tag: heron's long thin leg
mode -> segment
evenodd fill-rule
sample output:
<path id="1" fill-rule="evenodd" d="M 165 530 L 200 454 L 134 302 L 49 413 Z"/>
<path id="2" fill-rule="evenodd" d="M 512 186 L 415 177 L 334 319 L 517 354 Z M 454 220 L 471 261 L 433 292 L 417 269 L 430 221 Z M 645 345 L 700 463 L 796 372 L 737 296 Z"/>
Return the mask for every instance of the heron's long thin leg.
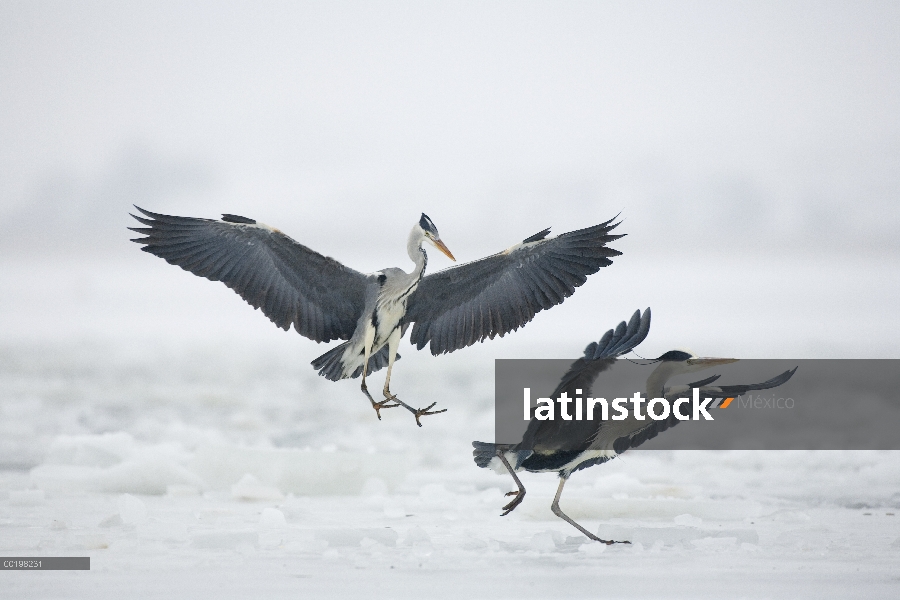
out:
<path id="1" fill-rule="evenodd" d="M 559 517 L 566 521 L 588 537 L 593 540 L 609 545 L 619 543 L 630 544 L 630 541 L 620 541 L 604 540 L 598 537 L 587 530 L 565 514 L 562 511 L 559 506 L 559 500 L 564 486 L 568 478 L 560 476 L 560 483 L 554 500 L 551 506 L 551 510 Z"/>
<path id="2" fill-rule="evenodd" d="M 364 361 L 362 375 L 361 389 L 371 403 L 379 420 L 381 420 L 380 410 L 399 406 L 399 404 L 389 404 L 389 399 L 376 403 L 368 391 L 366 383 L 367 368 L 370 355 L 370 350 L 375 334 L 373 327 L 372 332 L 366 336 L 364 354 Z"/>
<path id="3" fill-rule="evenodd" d="M 410 406 L 391 393 L 389 388 L 392 369 L 402 334 L 399 327 L 393 331 L 388 340 L 389 358 L 388 369 L 383 390 L 386 401 L 392 401 L 396 403 L 385 407 L 403 406 L 412 413 L 415 417 L 417 425 L 421 427 L 420 417 L 430 415 L 446 412 L 447 409 L 433 411 L 429 410 L 436 405 L 436 402 L 423 409 L 416 409 Z"/>
<path id="4" fill-rule="evenodd" d="M 383 390 L 383 394 L 386 399 L 399 402 L 399 399 L 390 392 L 390 380 L 392 372 L 392 368 L 396 358 L 397 351 L 401 337 L 401 331 L 399 327 L 390 334 L 388 341 L 388 351 L 389 361 Z"/>
<path id="5" fill-rule="evenodd" d="M 505 495 L 509 496 L 512 495 L 517 496 L 509 503 L 503 507 L 504 512 L 500 516 L 505 516 L 514 510 L 524 499 L 526 491 L 523 485 L 512 468 L 507 459 L 503 450 L 498 449 L 497 454 L 507 469 L 514 480 L 519 490 L 509 492 Z"/>

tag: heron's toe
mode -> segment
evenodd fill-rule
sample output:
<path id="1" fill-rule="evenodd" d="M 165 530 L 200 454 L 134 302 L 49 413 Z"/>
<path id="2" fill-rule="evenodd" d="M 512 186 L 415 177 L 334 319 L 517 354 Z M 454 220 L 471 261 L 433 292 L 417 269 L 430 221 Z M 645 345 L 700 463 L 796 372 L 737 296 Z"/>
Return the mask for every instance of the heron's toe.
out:
<path id="1" fill-rule="evenodd" d="M 391 404 L 390 405 L 391 399 L 386 399 L 380 402 L 376 402 L 372 399 L 372 406 L 375 411 L 377 416 L 379 420 L 381 420 L 380 409 L 386 409 L 396 407 L 401 405 L 397 403 Z"/>
<path id="2" fill-rule="evenodd" d="M 443 409 L 435 411 L 430 410 L 436 405 L 436 401 L 430 405 L 424 408 L 415 410 L 414 413 L 417 425 L 422 428 L 422 425 L 420 421 L 420 417 L 425 416 L 443 413 L 447 411 L 447 409 Z"/>

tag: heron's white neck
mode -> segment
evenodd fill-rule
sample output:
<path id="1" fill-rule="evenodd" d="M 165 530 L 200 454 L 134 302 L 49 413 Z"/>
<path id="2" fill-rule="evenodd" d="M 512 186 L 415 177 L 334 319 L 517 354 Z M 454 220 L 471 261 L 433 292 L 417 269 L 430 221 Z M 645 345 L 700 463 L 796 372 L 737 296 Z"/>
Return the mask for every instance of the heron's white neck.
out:
<path id="1" fill-rule="evenodd" d="M 423 247 L 423 243 L 426 239 L 421 227 L 414 226 L 408 238 L 407 249 L 409 257 L 415 264 L 415 268 L 411 274 L 416 280 L 423 276 L 427 263 L 427 256 Z"/>
<path id="2" fill-rule="evenodd" d="M 663 397 L 665 385 L 669 379 L 683 371 L 683 362 L 663 361 L 659 365 L 651 374 L 648 378 L 646 384 L 646 393 L 648 399 Z"/>

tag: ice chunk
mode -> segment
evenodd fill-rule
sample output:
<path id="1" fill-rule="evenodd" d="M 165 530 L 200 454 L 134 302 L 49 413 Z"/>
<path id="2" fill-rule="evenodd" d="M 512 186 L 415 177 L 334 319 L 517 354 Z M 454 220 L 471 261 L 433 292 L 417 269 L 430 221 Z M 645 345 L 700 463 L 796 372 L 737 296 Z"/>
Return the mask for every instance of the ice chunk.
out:
<path id="1" fill-rule="evenodd" d="M 261 529 L 281 529 L 286 527 L 287 525 L 285 516 L 283 512 L 274 508 L 264 508 L 260 516 L 259 525 Z"/>
<path id="2" fill-rule="evenodd" d="M 112 515 L 105 518 L 98 523 L 98 527 L 106 528 L 122 526 L 124 523 L 119 513 Z"/>
<path id="3" fill-rule="evenodd" d="M 79 492 L 83 491 L 117 493 L 164 494 L 169 485 L 184 484 L 202 486 L 201 480 L 182 465 L 188 455 L 179 444 L 159 444 L 149 445 L 137 442 L 131 435 L 124 433 L 97 435 L 59 436 L 52 442 L 45 462 L 31 470 L 30 476 L 33 483 L 44 489 L 63 492 Z"/>
<path id="4" fill-rule="evenodd" d="M 352 452 L 340 451 L 329 452 L 282 448 L 251 448 L 226 444 L 204 444 L 198 448 L 191 466 L 193 470 L 205 483 L 214 488 L 224 489 L 245 474 L 251 474 L 263 484 L 274 487 L 285 493 L 293 493 L 297 495 L 330 495 L 359 494 L 370 478 L 378 478 L 390 489 L 394 489 L 405 477 L 410 468 L 410 460 L 405 454 Z"/>
<path id="5" fill-rule="evenodd" d="M 533 535 L 530 541 L 531 548 L 540 552 L 551 552 L 556 550 L 558 546 L 564 544 L 564 539 L 561 533 L 554 531 L 546 531 Z"/>
<path id="6" fill-rule="evenodd" d="M 678 525 L 686 526 L 691 527 L 698 527 L 702 525 L 703 520 L 702 518 L 693 516 L 689 514 L 683 514 L 675 517 L 674 522 Z"/>
<path id="7" fill-rule="evenodd" d="M 360 545 L 364 539 L 368 538 L 386 546 L 392 547 L 397 545 L 397 540 L 399 536 L 396 531 L 390 528 L 362 528 L 360 529 L 336 529 L 320 530 L 316 532 L 316 538 L 327 542 L 329 546 L 336 547 L 347 547 Z"/>
<path id="8" fill-rule="evenodd" d="M 419 526 L 414 526 L 408 530 L 401 543 L 403 546 L 411 546 L 417 544 L 431 544 L 431 537 Z"/>
<path id="9" fill-rule="evenodd" d="M 237 483 L 232 486 L 231 491 L 232 495 L 235 499 L 253 501 L 277 501 L 281 500 L 285 497 L 277 487 L 263 485 L 256 477 L 248 473 L 243 476 Z"/>
<path id="10" fill-rule="evenodd" d="M 136 525 L 147 521 L 147 507 L 143 501 L 130 494 L 123 494 L 118 500 L 118 510 L 123 523 L 130 525 Z"/>
<path id="11" fill-rule="evenodd" d="M 386 517 L 391 519 L 402 518 L 406 516 L 407 512 L 403 504 L 397 498 L 390 498 L 384 502 L 384 514 Z"/>

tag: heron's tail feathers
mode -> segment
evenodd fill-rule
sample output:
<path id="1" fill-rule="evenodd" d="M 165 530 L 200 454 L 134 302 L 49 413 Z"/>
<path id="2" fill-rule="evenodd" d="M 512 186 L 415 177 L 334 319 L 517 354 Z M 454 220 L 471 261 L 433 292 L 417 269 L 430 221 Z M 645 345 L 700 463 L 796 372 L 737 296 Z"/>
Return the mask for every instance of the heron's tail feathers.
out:
<path id="1" fill-rule="evenodd" d="M 319 375 L 323 376 L 332 381 L 336 381 L 346 378 L 356 378 L 362 375 L 362 362 L 361 358 L 355 369 L 345 368 L 344 355 L 350 343 L 345 341 L 312 361 L 312 366 L 318 371 Z M 369 357 L 367 374 L 373 373 L 388 365 L 389 361 L 389 349 L 386 344 L 377 352 Z M 396 354 L 395 361 L 401 359 L 400 355 Z"/>
<path id="2" fill-rule="evenodd" d="M 514 450 L 515 446 L 508 444 L 497 444 L 474 441 L 472 444 L 474 448 L 473 455 L 476 465 L 481 468 L 489 468 L 500 474 L 509 472 L 500 457 L 501 452 L 514 471 L 519 469 L 523 461 L 534 453 L 529 450 Z"/>
<path id="3" fill-rule="evenodd" d="M 497 444 L 474 441 L 472 443 L 474 448 L 473 455 L 476 465 L 481 468 L 487 468 L 492 460 L 497 457 Z"/>

